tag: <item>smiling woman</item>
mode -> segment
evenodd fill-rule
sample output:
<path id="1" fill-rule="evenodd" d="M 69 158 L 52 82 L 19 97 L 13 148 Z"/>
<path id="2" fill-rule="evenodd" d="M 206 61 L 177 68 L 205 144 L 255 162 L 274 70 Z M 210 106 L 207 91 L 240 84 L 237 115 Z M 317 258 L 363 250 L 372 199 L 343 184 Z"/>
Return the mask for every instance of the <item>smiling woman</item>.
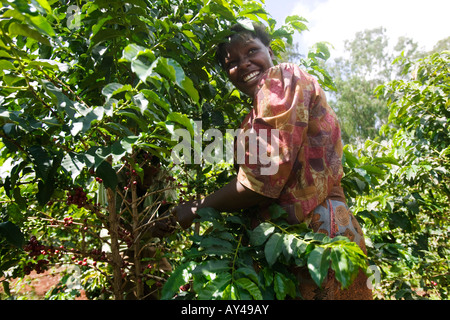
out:
<path id="1" fill-rule="evenodd" d="M 239 24 L 233 27 L 231 31 L 236 33 L 230 39 L 228 43 L 221 44 L 218 49 L 218 55 L 219 61 L 222 65 L 227 73 L 230 80 L 236 88 L 253 98 L 255 90 L 265 71 L 273 66 L 274 55 L 270 46 L 270 40 L 262 28 L 264 27 L 257 25 L 255 28 L 255 34 L 259 36 L 255 38 L 243 31 L 247 30 Z"/>
<path id="2" fill-rule="evenodd" d="M 243 132 L 278 131 L 276 142 L 267 143 L 267 149 L 273 149 L 275 144 L 278 148 L 277 153 L 271 153 L 272 160 L 277 162 L 277 171 L 269 175 L 264 174 L 262 161 L 251 162 L 248 151 L 245 163 L 239 163 L 238 175 L 226 186 L 201 200 L 182 203 L 173 209 L 173 214 L 183 228 L 188 228 L 198 216 L 196 211 L 202 208 L 212 208 L 221 212 L 232 212 L 246 209 L 255 227 L 271 218 L 269 207 L 273 204 L 280 205 L 288 215 L 286 219 L 289 224 L 307 223 L 315 232 L 324 233 L 331 238 L 341 235 L 355 241 L 365 253 L 364 236 L 357 221 L 348 209 L 341 184 L 343 170 L 341 161 L 343 152 L 340 129 L 337 117 L 326 101 L 325 94 L 316 79 L 294 64 L 289 63 L 273 64 L 274 55 L 270 46 L 270 40 L 263 27 L 255 23 L 251 26 L 239 24 L 231 28 L 232 35 L 218 46 L 217 57 L 227 74 L 229 79 L 237 89 L 253 98 L 253 108 L 240 125 Z M 371 299 L 371 293 L 366 284 L 367 278 L 361 270 L 355 282 L 348 289 L 342 290 L 333 273 L 329 272 L 321 288 L 314 283 L 308 273 L 308 269 L 292 267 L 292 272 L 297 276 L 301 295 L 307 299 Z M 251 140 L 246 144 L 251 149 Z"/>

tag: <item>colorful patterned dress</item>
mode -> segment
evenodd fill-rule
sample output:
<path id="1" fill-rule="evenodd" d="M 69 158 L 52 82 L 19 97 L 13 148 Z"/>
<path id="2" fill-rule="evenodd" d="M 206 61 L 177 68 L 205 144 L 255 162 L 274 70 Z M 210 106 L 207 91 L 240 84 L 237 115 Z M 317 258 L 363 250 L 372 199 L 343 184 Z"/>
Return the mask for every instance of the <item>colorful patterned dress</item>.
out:
<path id="1" fill-rule="evenodd" d="M 259 160 L 251 162 L 248 152 L 243 163 L 239 163 L 238 180 L 244 186 L 273 200 L 284 208 L 288 214 L 288 222 L 293 224 L 306 222 L 315 232 L 321 232 L 333 237 L 339 235 L 346 236 L 357 243 L 366 253 L 363 233 L 357 221 L 348 209 L 340 182 L 343 174 L 342 161 L 343 148 L 340 128 L 337 117 L 326 101 L 325 93 L 314 78 L 294 64 L 281 64 L 267 70 L 254 96 L 254 107 L 244 120 L 241 126 L 242 132 L 253 131 L 259 137 L 259 132 L 277 130 L 278 136 L 267 134 L 267 152 L 272 161 L 277 163 L 277 171 L 272 174 L 265 174 L 263 169 L 270 165 Z M 314 284 L 305 268 L 300 268 L 295 271 L 299 280 L 299 286 L 302 296 L 307 299 L 371 299 L 372 295 L 366 284 L 366 278 L 362 271 L 349 289 L 340 290 L 340 286 L 331 271 L 323 288 L 319 288 Z M 268 211 L 261 208 L 258 212 L 257 221 L 269 219 Z"/>

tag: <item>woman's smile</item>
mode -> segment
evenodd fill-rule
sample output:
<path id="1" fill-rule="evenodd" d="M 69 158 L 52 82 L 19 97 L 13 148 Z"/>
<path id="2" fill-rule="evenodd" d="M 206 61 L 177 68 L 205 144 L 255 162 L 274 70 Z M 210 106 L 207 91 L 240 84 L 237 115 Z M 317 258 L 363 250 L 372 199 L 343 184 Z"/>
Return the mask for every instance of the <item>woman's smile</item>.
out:
<path id="1" fill-rule="evenodd" d="M 243 77 L 243 81 L 245 82 L 249 82 L 257 78 L 257 76 L 261 74 L 261 72 L 257 71 L 255 71 Z"/>
<path id="2" fill-rule="evenodd" d="M 251 97 L 253 97 L 259 81 L 266 70 L 273 67 L 273 53 L 271 49 L 267 47 L 257 38 L 253 38 L 251 39 L 239 39 L 230 43 L 227 48 L 227 55 L 225 59 L 225 69 L 227 72 L 230 80 L 237 89 Z"/>

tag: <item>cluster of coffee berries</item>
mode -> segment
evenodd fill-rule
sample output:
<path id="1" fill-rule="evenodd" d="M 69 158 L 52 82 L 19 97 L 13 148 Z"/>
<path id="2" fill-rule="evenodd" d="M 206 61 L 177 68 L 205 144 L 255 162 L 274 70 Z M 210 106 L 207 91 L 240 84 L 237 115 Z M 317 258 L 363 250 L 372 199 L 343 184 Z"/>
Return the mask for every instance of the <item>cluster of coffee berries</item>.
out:
<path id="1" fill-rule="evenodd" d="M 90 255 L 94 260 L 99 261 L 107 261 L 107 258 L 106 253 L 107 252 L 96 249 L 92 249 L 90 253 Z"/>
<path id="2" fill-rule="evenodd" d="M 85 206 L 87 201 L 87 195 L 85 191 L 84 191 L 82 187 L 78 187 L 73 190 L 67 192 L 67 202 L 66 200 L 67 205 L 75 204 L 79 207 L 77 208 L 81 208 Z"/>
<path id="3" fill-rule="evenodd" d="M 86 256 L 82 256 L 81 257 L 80 252 L 75 252 L 75 250 L 71 250 L 73 251 L 73 255 L 71 259 L 76 265 L 83 266 L 91 266 L 95 267 L 97 266 L 97 262 L 107 261 L 107 259 L 106 252 L 96 249 L 92 249 L 91 251 L 87 253 L 87 258 Z M 90 262 L 88 258 L 90 258 L 94 261 Z"/>
<path id="4" fill-rule="evenodd" d="M 72 256 L 72 261 L 76 264 L 82 266 L 87 266 L 88 264 L 88 259 L 86 257 L 81 260 L 77 260 L 75 256 Z M 94 261 L 92 265 L 95 266 L 97 265 L 96 261 Z"/>
<path id="5" fill-rule="evenodd" d="M 64 226 L 67 227 L 73 224 L 73 217 L 66 217 L 62 220 L 64 220 Z"/>
<path id="6" fill-rule="evenodd" d="M 42 258 L 38 260 L 37 259 L 36 263 L 31 261 L 27 263 L 24 267 L 24 272 L 27 276 L 31 271 L 35 270 L 38 274 L 44 272 L 47 268 L 49 261 L 40 256 L 47 254 L 47 249 L 44 245 L 40 244 L 35 236 L 32 236 L 27 244 L 23 249 L 28 252 L 29 257 L 31 257 L 34 261 L 38 257 Z"/>
<path id="7" fill-rule="evenodd" d="M 35 236 L 32 236 L 29 241 L 27 245 L 24 248 L 25 251 L 29 252 L 29 255 L 32 256 L 38 256 L 40 253 L 41 255 L 41 250 L 44 250 L 45 248 L 46 247 L 40 244 Z"/>
<path id="8" fill-rule="evenodd" d="M 134 241 L 134 239 L 130 231 L 129 231 L 125 229 L 119 228 L 118 233 L 119 238 L 125 242 L 129 248 L 131 247 Z"/>
<path id="9" fill-rule="evenodd" d="M 24 270 L 25 275 L 29 275 L 34 269 L 38 274 L 45 272 L 47 269 L 48 271 L 47 263 L 48 265 L 49 261 L 45 259 L 41 259 L 36 262 L 38 263 L 28 262 L 26 266 L 25 264 L 23 271 Z"/>
<path id="10" fill-rule="evenodd" d="M 124 191 L 128 191 L 131 187 L 131 184 L 136 185 L 138 184 L 137 180 L 138 174 L 135 169 L 131 169 L 130 171 L 126 171 L 126 175 L 131 178 L 129 178 L 129 183 L 125 186 L 124 187 Z"/>
<path id="11" fill-rule="evenodd" d="M 103 179 L 98 177 L 96 177 L 95 180 L 99 183 L 103 183 Z"/>

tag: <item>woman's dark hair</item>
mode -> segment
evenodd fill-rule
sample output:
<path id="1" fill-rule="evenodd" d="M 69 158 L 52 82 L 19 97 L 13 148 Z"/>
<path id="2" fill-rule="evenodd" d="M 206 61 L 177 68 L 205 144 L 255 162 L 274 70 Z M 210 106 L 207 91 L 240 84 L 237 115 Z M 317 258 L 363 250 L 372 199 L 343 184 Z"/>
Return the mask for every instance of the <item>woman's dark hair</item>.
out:
<path id="1" fill-rule="evenodd" d="M 263 24 L 255 22 L 253 21 L 251 25 L 247 25 L 240 23 L 235 24 L 230 28 L 231 34 L 222 42 L 217 45 L 216 54 L 216 59 L 223 68 L 225 59 L 227 52 L 227 46 L 233 41 L 239 38 L 244 39 L 253 39 L 258 38 L 264 45 L 268 47 L 271 42 L 271 38 Z"/>

